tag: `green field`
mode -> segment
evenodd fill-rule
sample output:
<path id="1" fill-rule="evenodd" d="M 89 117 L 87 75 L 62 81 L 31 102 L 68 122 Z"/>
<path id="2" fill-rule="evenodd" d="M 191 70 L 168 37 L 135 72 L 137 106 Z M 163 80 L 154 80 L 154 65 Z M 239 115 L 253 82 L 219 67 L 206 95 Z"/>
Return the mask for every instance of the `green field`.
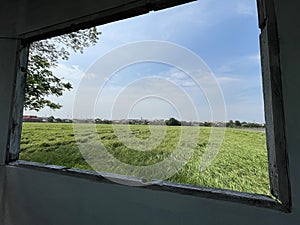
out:
<path id="1" fill-rule="evenodd" d="M 92 170 L 92 169 L 81 154 L 76 141 L 90 145 L 91 159 L 96 151 L 95 145 L 101 141 L 109 153 L 115 158 L 124 163 L 138 167 L 148 166 L 162 161 L 172 154 L 180 139 L 181 131 L 181 127 L 167 127 L 166 134 L 161 142 L 152 151 L 135 151 L 125 146 L 118 138 L 114 132 L 112 125 L 97 125 L 97 134 L 96 136 L 91 132 L 90 125 L 82 124 L 82 132 L 75 137 L 72 124 L 44 123 L 23 123 L 23 131 L 22 135 L 20 159 L 29 161 L 38 162 L 54 165 L 62 165 L 72 168 L 76 168 Z M 194 153 L 187 163 L 175 174 L 168 179 L 172 182 L 227 189 L 245 192 L 271 195 L 269 189 L 268 163 L 265 133 L 253 131 L 233 129 L 226 129 L 225 138 L 219 153 L 213 162 L 205 171 L 201 172 L 199 170 L 202 158 L 207 146 L 211 128 L 201 127 L 199 138 Z M 138 125 L 130 125 L 131 131 L 137 139 L 146 140 L 150 137 L 151 133 L 148 126 Z M 123 171 L 119 168 L 112 168 L 109 159 L 103 159 L 104 172 L 116 171 L 121 174 L 140 176 L 136 171 Z M 186 140 L 185 145 L 187 149 L 192 147 L 188 145 L 189 140 Z M 197 127 L 190 127 L 187 129 L 198 129 Z"/>

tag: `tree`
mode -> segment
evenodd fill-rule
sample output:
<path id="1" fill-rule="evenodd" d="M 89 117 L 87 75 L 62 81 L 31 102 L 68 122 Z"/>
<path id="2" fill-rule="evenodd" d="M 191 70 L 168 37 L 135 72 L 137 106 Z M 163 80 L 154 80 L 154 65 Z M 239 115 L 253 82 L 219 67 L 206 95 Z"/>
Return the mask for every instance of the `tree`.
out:
<path id="1" fill-rule="evenodd" d="M 234 124 L 233 120 L 230 120 L 227 124 L 226 122 L 226 127 L 231 127 L 232 129 Z"/>
<path id="2" fill-rule="evenodd" d="M 54 116 L 51 116 L 47 118 L 47 120 L 48 122 L 53 123 L 55 119 Z"/>
<path id="3" fill-rule="evenodd" d="M 236 120 L 234 123 L 236 127 L 241 127 L 241 125 L 242 125 L 240 121 Z"/>
<path id="4" fill-rule="evenodd" d="M 62 123 L 64 121 L 60 118 L 57 118 L 55 119 L 57 123 Z"/>
<path id="5" fill-rule="evenodd" d="M 95 121 L 96 124 L 101 124 L 102 120 L 98 118 L 96 118 Z"/>
<path id="6" fill-rule="evenodd" d="M 204 122 L 204 125 L 203 126 L 207 127 L 211 127 L 212 125 L 212 123 L 210 122 Z"/>
<path id="7" fill-rule="evenodd" d="M 166 121 L 166 125 L 169 126 L 181 126 L 181 122 L 177 120 L 174 118 L 170 118 L 170 119 Z"/>
<path id="8" fill-rule="evenodd" d="M 100 32 L 97 31 L 97 28 L 89 28 L 91 29 L 81 30 L 67 34 L 48 39 L 31 43 L 27 71 L 27 78 L 25 90 L 25 100 L 24 105 L 25 109 L 38 111 L 45 107 L 48 107 L 52 109 L 59 109 L 63 106 L 48 99 L 48 97 L 53 95 L 58 97 L 62 95 L 64 91 L 73 89 L 71 83 L 63 81 L 64 77 L 55 76 L 51 70 L 53 68 L 58 66 L 59 60 L 68 60 L 70 55 L 70 51 L 83 53 L 84 48 L 97 43 L 99 39 Z"/>

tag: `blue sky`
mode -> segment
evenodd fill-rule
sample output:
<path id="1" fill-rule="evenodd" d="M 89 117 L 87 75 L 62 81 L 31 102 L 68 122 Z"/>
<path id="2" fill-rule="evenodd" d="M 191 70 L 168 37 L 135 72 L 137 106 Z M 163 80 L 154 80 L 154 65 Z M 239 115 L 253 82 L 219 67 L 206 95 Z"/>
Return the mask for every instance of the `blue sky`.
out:
<path id="1" fill-rule="evenodd" d="M 210 69 L 216 78 L 222 90 L 226 104 L 227 120 L 234 120 L 264 122 L 259 46 L 259 33 L 255 0 L 201 0 L 191 3 L 121 21 L 99 26 L 98 30 L 102 32 L 99 43 L 95 46 L 86 49 L 83 55 L 73 53 L 68 61 L 61 61 L 58 67 L 53 70 L 55 74 L 59 75 L 72 83 L 74 87 L 72 91 L 66 92 L 64 96 L 59 98 L 50 98 L 64 105 L 61 110 L 54 111 L 45 109 L 38 113 L 29 111 L 24 113 L 28 114 L 46 116 L 52 115 L 56 117 L 71 118 L 73 114 L 73 102 L 80 82 L 84 75 L 97 60 L 117 47 L 130 43 L 139 41 L 152 40 L 166 41 L 174 43 L 189 49 L 200 57 Z M 158 76 L 171 81 L 178 85 L 185 91 L 189 93 L 198 111 L 198 118 L 183 112 L 185 120 L 212 120 L 208 105 L 205 100 L 205 95 L 195 89 L 190 79 L 179 70 L 169 65 L 145 62 L 127 67 L 115 74 L 107 83 L 95 107 L 95 117 L 111 119 L 111 105 L 126 86 L 139 79 Z M 146 118 L 150 119 L 167 118 L 172 116 L 179 117 L 171 104 L 161 99 L 152 98 L 142 101 L 133 108 L 127 116 L 131 118 Z M 143 90 L 133 86 L 135 93 Z M 81 117 L 85 117 L 83 109 Z"/>

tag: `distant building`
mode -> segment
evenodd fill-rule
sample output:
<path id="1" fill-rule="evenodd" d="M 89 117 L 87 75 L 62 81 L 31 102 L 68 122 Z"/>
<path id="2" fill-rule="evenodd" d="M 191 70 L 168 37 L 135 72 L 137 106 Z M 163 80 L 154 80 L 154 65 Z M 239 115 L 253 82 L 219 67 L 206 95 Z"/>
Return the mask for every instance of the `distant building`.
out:
<path id="1" fill-rule="evenodd" d="M 43 119 L 36 116 L 24 115 L 23 116 L 23 122 L 42 122 L 43 120 Z"/>

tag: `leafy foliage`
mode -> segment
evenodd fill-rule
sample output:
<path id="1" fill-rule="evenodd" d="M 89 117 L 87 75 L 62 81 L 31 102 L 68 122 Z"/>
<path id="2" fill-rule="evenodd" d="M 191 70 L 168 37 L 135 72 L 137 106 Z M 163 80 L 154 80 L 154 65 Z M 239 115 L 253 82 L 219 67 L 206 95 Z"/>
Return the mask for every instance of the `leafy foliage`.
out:
<path id="1" fill-rule="evenodd" d="M 236 128 L 237 127 L 241 127 L 242 124 L 241 123 L 239 120 L 237 120 L 234 122 Z"/>
<path id="2" fill-rule="evenodd" d="M 25 109 L 38 111 L 45 107 L 48 107 L 52 109 L 58 109 L 62 107 L 60 104 L 50 101 L 48 97 L 53 95 L 58 97 L 63 95 L 63 91 L 72 89 L 71 83 L 63 81 L 64 77 L 55 76 L 51 69 L 58 66 L 59 60 L 68 60 L 70 55 L 70 51 L 83 53 L 84 48 L 94 45 L 98 42 L 100 33 L 96 27 L 78 31 L 44 40 L 33 42 L 30 47 L 30 51 L 28 63 L 27 75 L 27 79 L 25 91 L 25 101 L 24 105 Z"/>
<path id="3" fill-rule="evenodd" d="M 170 118 L 170 119 L 166 121 L 166 125 L 169 126 L 181 126 L 181 122 L 177 120 L 174 118 Z"/>

